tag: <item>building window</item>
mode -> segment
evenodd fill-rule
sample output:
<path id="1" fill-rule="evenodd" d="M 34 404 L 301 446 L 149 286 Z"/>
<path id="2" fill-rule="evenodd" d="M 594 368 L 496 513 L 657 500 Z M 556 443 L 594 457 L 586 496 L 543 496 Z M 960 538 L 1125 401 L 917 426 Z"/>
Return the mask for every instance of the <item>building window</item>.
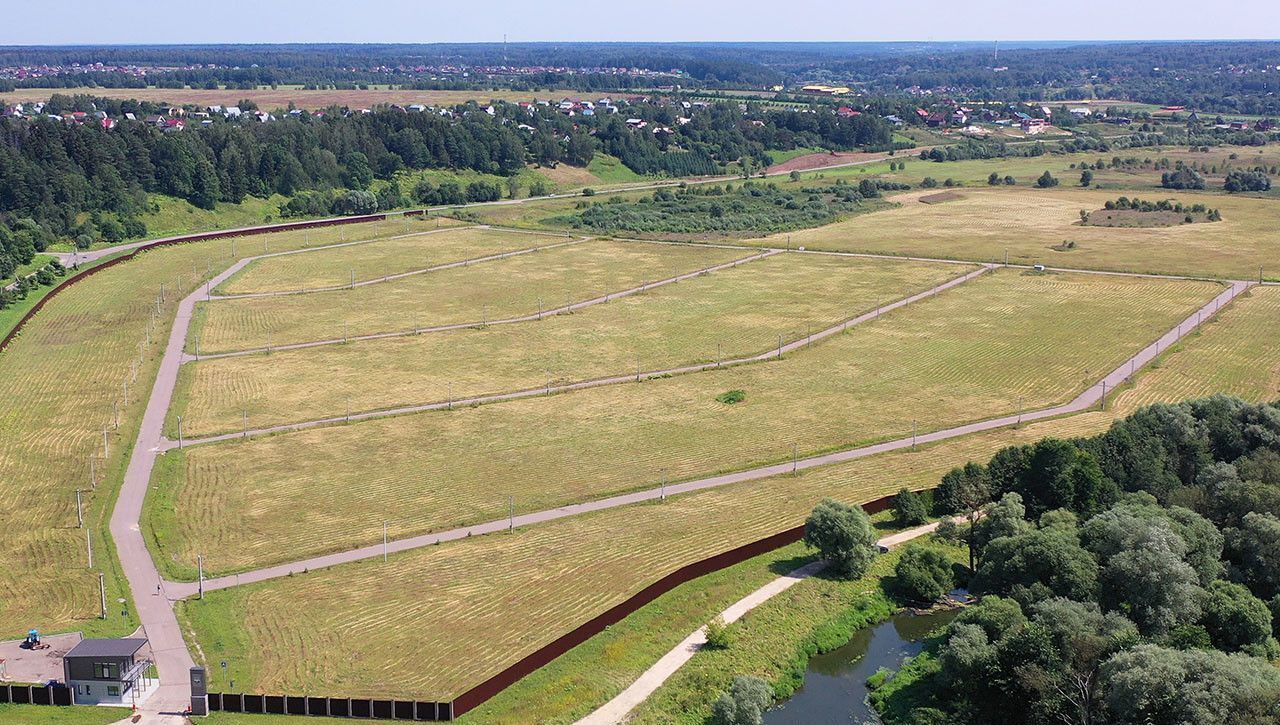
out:
<path id="1" fill-rule="evenodd" d="M 86 684 L 87 685 L 82 685 L 82 690 L 83 690 L 82 694 L 87 695 L 85 696 L 91 695 L 91 690 L 90 686 Z"/>
<path id="2" fill-rule="evenodd" d="M 95 679 L 117 679 L 118 675 L 118 665 L 111 663 L 94 663 L 94 672 Z"/>
<path id="3" fill-rule="evenodd" d="M 120 691 L 118 686 L 110 685 L 107 688 L 107 695 L 115 697 L 120 695 Z"/>

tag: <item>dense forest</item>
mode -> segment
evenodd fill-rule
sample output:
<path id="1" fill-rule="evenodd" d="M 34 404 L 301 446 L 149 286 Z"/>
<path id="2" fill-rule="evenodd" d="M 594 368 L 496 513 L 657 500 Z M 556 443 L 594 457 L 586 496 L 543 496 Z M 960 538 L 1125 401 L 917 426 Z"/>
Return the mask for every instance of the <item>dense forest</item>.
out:
<path id="1" fill-rule="evenodd" d="M 966 525 L 945 525 L 938 534 L 968 543 L 972 565 L 971 591 L 982 596 L 980 603 L 965 610 L 929 647 L 872 697 L 891 722 L 930 723 L 1187 723 L 1280 723 L 1280 646 L 1275 638 L 1280 634 L 1280 404 L 1249 404 L 1225 395 L 1178 404 L 1151 406 L 1115 423 L 1108 432 L 1089 439 L 1055 440 L 1004 449 L 984 465 L 972 463 L 946 474 L 935 494 L 939 512 L 964 514 Z"/>
<path id="2" fill-rule="evenodd" d="M 384 109 L 364 114 L 331 109 L 322 114 L 303 113 L 269 122 L 217 120 L 206 126 L 193 124 L 181 132 L 166 132 L 140 121 L 123 121 L 110 131 L 93 124 L 70 124 L 44 119 L 0 119 L 0 229 L 15 240 L 3 250 L 21 264 L 56 238 L 113 242 L 146 234 L 141 218 L 148 207 L 148 192 L 185 199 L 199 208 L 211 209 L 219 202 L 240 202 L 247 196 L 296 195 L 307 190 L 367 192 L 376 179 L 390 179 L 401 169 L 451 169 L 512 176 L 530 164 L 586 166 L 597 152 L 611 154 L 636 173 L 675 176 L 720 173 L 730 162 L 756 168 L 769 164 L 768 151 L 814 145 L 833 149 L 886 148 L 891 145 L 891 128 L 877 116 L 842 117 L 835 114 L 763 110 L 748 121 L 736 104 L 721 103 L 690 109 L 648 103 L 627 107 L 627 114 L 645 121 L 646 128 L 630 128 L 620 114 L 568 117 L 547 108 L 526 109 L 515 104 L 497 103 L 491 113 L 472 102 L 444 114 Z M 57 111 L 151 112 L 153 105 L 83 97 L 56 97 L 51 104 Z M 368 197 L 327 193 L 331 209 L 304 208 L 303 213 L 357 213 L 352 209 L 368 210 Z M 374 210 L 408 204 L 398 187 L 387 185 L 378 194 Z"/>

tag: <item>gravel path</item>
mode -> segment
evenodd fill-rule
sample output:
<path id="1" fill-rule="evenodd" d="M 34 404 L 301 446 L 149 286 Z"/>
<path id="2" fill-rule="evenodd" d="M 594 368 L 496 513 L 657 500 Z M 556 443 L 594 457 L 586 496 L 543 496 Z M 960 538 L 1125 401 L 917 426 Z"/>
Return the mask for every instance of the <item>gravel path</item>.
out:
<path id="1" fill-rule="evenodd" d="M 695 631 L 664 655 L 632 684 L 604 705 L 578 721 L 576 725 L 610 725 L 620 722 L 655 691 L 706 644 L 706 626 Z M 826 561 L 816 560 L 798 568 L 768 583 L 729 606 L 719 614 L 726 624 L 733 623 L 753 609 L 825 568 Z M 876 542 L 881 551 L 887 551 L 901 544 L 933 532 L 938 527 L 939 521 L 886 536 Z M 962 521 L 964 517 L 957 517 L 955 521 Z"/>

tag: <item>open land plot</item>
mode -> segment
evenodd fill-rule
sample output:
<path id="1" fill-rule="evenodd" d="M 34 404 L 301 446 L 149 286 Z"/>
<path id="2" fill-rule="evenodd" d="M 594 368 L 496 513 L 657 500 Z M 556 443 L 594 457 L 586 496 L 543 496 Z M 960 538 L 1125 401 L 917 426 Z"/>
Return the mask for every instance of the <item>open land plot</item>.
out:
<path id="1" fill-rule="evenodd" d="M 305 254 L 265 258 L 254 262 L 220 285 L 215 292 L 229 295 L 303 290 L 350 284 L 353 275 L 356 282 L 422 269 L 442 264 L 564 241 L 565 237 L 467 227 L 453 229 L 436 226 L 443 223 L 446 227 L 459 224 L 452 219 L 411 217 L 399 221 L 383 222 L 382 226 L 394 229 L 398 224 L 400 232 L 387 237 L 370 237 L 370 242 L 313 251 Z M 359 240 L 364 234 L 352 237 Z"/>
<path id="2" fill-rule="evenodd" d="M 591 241 L 349 289 L 286 296 L 218 300 L 198 305 L 192 336 L 199 339 L 201 352 L 208 353 L 261 348 L 283 344 L 342 338 L 347 334 L 405 331 L 437 325 L 480 322 L 537 313 L 540 299 L 543 310 L 558 307 L 757 254 L 754 250 L 608 241 Z M 530 237 L 524 244 L 530 244 L 543 237 Z"/>
<path id="3" fill-rule="evenodd" d="M 945 470 L 968 461 L 984 461 L 1002 446 L 1029 443 L 1047 436 L 1083 436 L 1103 432 L 1117 413 L 1114 408 L 999 430 L 824 468 L 672 498 L 666 502 L 616 509 L 497 535 L 396 555 L 388 566 L 372 561 L 209 594 L 204 601 L 184 602 L 182 612 L 208 662 L 228 659 L 233 672 L 210 671 L 216 685 L 227 675 L 259 689 L 289 691 L 317 681 L 340 683 L 343 690 L 366 695 L 405 675 L 427 696 L 447 696 L 467 688 L 677 567 L 800 523 L 813 505 L 824 496 L 863 502 L 905 487 L 934 487 Z M 1163 358 L 1161 366 L 1141 375 L 1135 390 L 1151 388 L 1202 395 L 1217 391 L 1214 370 L 1217 353 L 1241 333 L 1275 318 L 1277 290 L 1256 291 L 1229 306 L 1218 321 Z M 587 672 L 566 672 L 547 686 L 561 688 L 534 700 L 537 710 L 516 715 L 481 708 L 475 716 L 494 716 L 494 722 L 567 721 L 584 714 L 622 690 L 652 662 L 638 660 L 620 665 L 628 653 L 609 649 L 603 653 L 610 661 Z M 1249 354 L 1270 370 L 1280 363 L 1280 351 L 1265 345 L 1249 345 Z M 1275 395 L 1263 384 L 1232 386 L 1231 391 L 1254 400 Z M 560 687 L 564 681 L 590 680 L 590 693 L 572 698 Z M 1165 380 L 1198 374 L 1198 385 L 1169 387 Z M 289 654 L 303 647 L 317 667 L 312 671 Z M 456 631 L 465 635 L 448 639 L 432 636 L 435 631 Z M 370 609 L 368 598 L 376 590 L 381 604 Z M 352 641 L 360 643 L 353 660 L 346 657 Z M 440 668 L 422 666 L 423 654 Z M 342 636 L 354 627 L 363 637 Z"/>
<path id="4" fill-rule="evenodd" d="M 347 344 L 202 360 L 185 365 L 178 385 L 183 394 L 174 415 L 184 415 L 184 433 L 192 437 L 342 415 L 347 406 L 355 412 L 467 398 L 628 374 L 640 367 L 647 371 L 746 357 L 801 338 L 889 302 L 932 287 L 977 268 L 967 265 L 931 264 L 794 253 L 778 255 L 541 321 L 354 342 Z M 628 250 L 684 252 L 686 248 L 635 244 L 618 246 Z"/>
<path id="5" fill-rule="evenodd" d="M 1171 192 L 1159 196 L 1187 203 L 1202 203 L 1221 210 L 1223 221 L 1166 228 L 1117 228 L 1080 226 L 1079 210 L 1095 211 L 1117 196 L 1113 191 L 1054 189 L 958 189 L 961 198 L 935 204 L 921 203 L 920 197 L 933 195 L 937 190 L 915 191 L 894 197 L 902 206 L 824 227 L 791 233 L 792 243 L 814 249 L 857 251 L 967 259 L 977 261 L 1003 261 L 1006 249 L 1011 263 L 1150 273 L 1197 275 L 1226 278 L 1256 279 L 1260 265 L 1273 266 L 1270 276 L 1280 276 L 1280 228 L 1274 224 L 1280 203 L 1265 199 Z M 1065 240 L 1075 241 L 1075 248 L 1064 251 L 1053 249 Z M 761 240 L 764 245 L 779 244 L 781 236 Z"/>
<path id="6" fill-rule="evenodd" d="M 197 551 L 204 554 L 206 571 L 231 571 L 369 543 L 380 536 L 387 502 L 398 502 L 389 530 L 396 537 L 505 515 L 510 495 L 519 511 L 538 510 L 656 484 L 664 475 L 673 481 L 782 460 L 809 453 L 910 434 L 914 425 L 922 432 L 1015 411 L 1020 400 L 1028 408 L 1066 401 L 1219 292 L 1218 284 L 1070 274 L 1039 276 L 1007 269 L 980 278 L 842 333 L 777 361 L 553 396 L 372 421 L 168 452 L 160 460 L 147 522 L 159 561 L 177 575 L 186 576 Z M 741 389 L 747 398 L 732 406 L 718 401 L 717 395 Z"/>
<path id="7" fill-rule="evenodd" d="M 98 571 L 105 572 L 108 600 L 129 597 L 118 569 L 105 527 L 159 356 L 179 296 L 196 289 L 207 267 L 219 270 L 232 262 L 230 239 L 154 249 L 114 268 L 83 279 L 52 298 L 0 358 L 0 394 L 7 402 L 0 410 L 0 603 L 0 639 L 20 636 L 33 627 L 49 632 L 79 629 L 93 635 L 119 636 L 136 628 L 132 605 L 111 608 L 111 618 L 99 621 Z M 86 530 L 77 528 L 75 489 L 82 489 L 85 519 L 94 552 L 94 567 L 87 566 Z M 286 233 L 272 236 L 273 249 L 301 246 L 301 237 Z M 145 343 L 162 284 L 166 294 L 152 327 L 149 346 Z M 247 257 L 251 245 L 241 238 L 236 252 Z M 107 458 L 103 460 L 104 427 L 107 441 Z M 91 469 L 98 483 L 92 487 Z"/>

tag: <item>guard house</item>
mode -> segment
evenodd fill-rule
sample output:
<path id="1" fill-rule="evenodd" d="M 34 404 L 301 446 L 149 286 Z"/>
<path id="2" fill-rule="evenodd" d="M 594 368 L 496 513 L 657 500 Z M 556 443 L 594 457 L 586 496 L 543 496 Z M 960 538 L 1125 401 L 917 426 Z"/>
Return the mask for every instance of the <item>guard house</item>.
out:
<path id="1" fill-rule="evenodd" d="M 72 690 L 76 704 L 94 705 L 98 704 L 129 705 L 140 703 L 151 693 L 152 680 L 148 675 L 152 662 L 144 656 L 148 640 L 144 638 L 127 638 L 123 639 L 84 639 L 63 656 L 65 683 Z"/>

